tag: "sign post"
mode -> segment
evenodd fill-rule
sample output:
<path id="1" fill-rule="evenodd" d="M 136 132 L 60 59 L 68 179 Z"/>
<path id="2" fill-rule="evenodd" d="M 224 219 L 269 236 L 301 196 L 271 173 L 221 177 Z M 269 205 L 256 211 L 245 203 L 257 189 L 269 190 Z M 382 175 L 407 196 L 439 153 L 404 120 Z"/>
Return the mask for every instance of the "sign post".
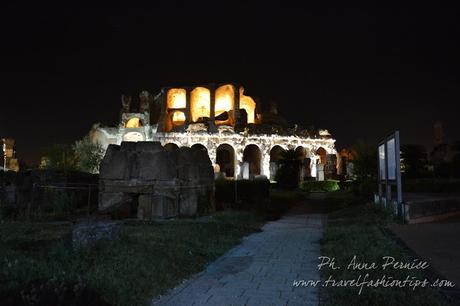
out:
<path id="1" fill-rule="evenodd" d="M 391 207 L 394 209 L 395 213 L 401 216 L 405 219 L 405 211 L 403 206 L 400 159 L 400 140 L 399 131 L 395 131 L 383 139 L 378 146 L 378 199 L 375 201 L 387 207 Z M 395 189 L 395 193 L 393 193 L 393 189 Z"/>

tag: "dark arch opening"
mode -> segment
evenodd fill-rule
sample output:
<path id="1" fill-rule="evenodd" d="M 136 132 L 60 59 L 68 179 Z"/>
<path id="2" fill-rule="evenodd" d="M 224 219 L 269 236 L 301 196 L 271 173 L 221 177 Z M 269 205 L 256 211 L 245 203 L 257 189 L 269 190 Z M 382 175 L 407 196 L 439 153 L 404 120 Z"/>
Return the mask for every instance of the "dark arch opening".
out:
<path id="1" fill-rule="evenodd" d="M 252 144 L 245 147 L 243 154 L 243 161 L 249 163 L 249 174 L 252 175 L 260 175 L 261 171 L 261 165 L 260 167 L 261 159 L 261 152 L 258 146 Z"/>
<path id="2" fill-rule="evenodd" d="M 279 167 L 280 167 L 279 162 L 282 158 L 285 151 L 281 146 L 277 145 L 276 145 L 270 149 L 270 167 L 269 165 L 270 172 L 270 180 L 275 180 Z"/>
<path id="3" fill-rule="evenodd" d="M 221 172 L 225 173 L 226 177 L 234 177 L 235 159 L 235 152 L 233 147 L 227 144 L 222 144 L 217 147 L 216 152 L 216 162 L 219 166 L 220 168 L 220 172 Z"/>
<path id="4" fill-rule="evenodd" d="M 306 156 L 308 156 L 307 151 L 307 149 L 301 146 L 298 146 L 295 150 L 298 160 L 299 158 L 300 164 L 300 168 L 299 175 L 300 180 L 304 180 L 309 177 L 311 177 L 311 171 L 310 167 L 311 159 Z"/>
<path id="5" fill-rule="evenodd" d="M 208 151 L 206 147 L 203 145 L 198 143 L 191 146 L 191 148 L 194 148 L 199 149 L 207 153 L 208 153 Z"/>
<path id="6" fill-rule="evenodd" d="M 326 164 L 326 157 L 327 153 L 325 149 L 321 147 L 317 149 L 316 154 L 319 155 L 319 163 L 324 164 Z"/>
<path id="7" fill-rule="evenodd" d="M 270 162 L 279 162 L 279 161 L 282 157 L 283 152 L 285 152 L 285 151 L 281 146 L 277 145 L 275 145 L 270 151 Z"/>

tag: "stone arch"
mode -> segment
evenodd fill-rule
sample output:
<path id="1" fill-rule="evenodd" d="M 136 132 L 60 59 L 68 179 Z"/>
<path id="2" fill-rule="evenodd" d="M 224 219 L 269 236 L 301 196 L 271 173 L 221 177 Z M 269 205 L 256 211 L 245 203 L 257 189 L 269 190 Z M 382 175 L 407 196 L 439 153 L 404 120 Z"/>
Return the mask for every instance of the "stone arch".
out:
<path id="1" fill-rule="evenodd" d="M 202 150 L 206 152 L 207 154 L 208 152 L 208 151 L 206 147 L 207 146 L 202 145 L 204 144 L 198 143 L 196 143 L 192 145 L 191 148 L 194 148 Z"/>
<path id="2" fill-rule="evenodd" d="M 282 154 L 287 151 L 282 147 L 279 145 L 275 145 L 270 149 L 269 154 L 270 158 L 269 169 L 269 176 L 270 180 L 275 180 L 276 174 L 279 168 L 279 162 L 282 157 Z"/>
<path id="3" fill-rule="evenodd" d="M 234 109 L 234 105 L 235 91 L 234 86 L 230 84 L 226 84 L 228 85 L 223 85 L 217 88 L 215 92 L 215 102 L 214 109 L 216 120 L 215 124 L 230 124 L 230 119 L 228 116 L 229 112 Z M 219 120 L 217 120 L 218 117 L 223 117 Z"/>
<path id="4" fill-rule="evenodd" d="M 303 159 L 307 157 L 307 152 L 306 148 L 305 148 L 301 145 L 300 145 L 295 148 L 296 155 L 297 154 L 299 159 Z"/>
<path id="5" fill-rule="evenodd" d="M 130 142 L 134 142 L 145 141 L 145 137 L 143 133 L 136 131 L 130 131 L 132 132 L 128 132 L 123 135 L 122 141 Z"/>
<path id="6" fill-rule="evenodd" d="M 203 87 L 196 87 L 191 91 L 190 96 L 190 106 L 191 118 L 192 122 L 198 122 L 202 118 L 210 118 L 210 109 L 211 105 L 210 100 L 211 99 L 210 94 L 210 89 Z"/>
<path id="7" fill-rule="evenodd" d="M 221 172 L 225 173 L 226 177 L 234 177 L 235 175 L 235 151 L 233 147 L 230 145 L 225 143 L 220 145 L 216 148 L 216 164 L 218 164 Z"/>
<path id="8" fill-rule="evenodd" d="M 278 145 L 274 145 L 270 150 L 270 162 L 278 162 L 281 158 L 282 153 L 286 151 L 284 148 Z"/>
<path id="9" fill-rule="evenodd" d="M 179 149 L 179 146 L 177 144 L 170 142 L 172 143 L 168 143 L 163 146 L 165 149 L 166 150 L 171 152 Z"/>
<path id="10" fill-rule="evenodd" d="M 311 161 L 310 154 L 309 150 L 301 145 L 299 145 L 295 150 L 296 153 L 300 162 L 300 166 L 299 177 L 300 180 L 304 180 L 308 177 L 311 177 Z"/>
<path id="11" fill-rule="evenodd" d="M 257 145 L 253 144 L 249 144 L 244 148 L 243 155 L 243 162 L 247 162 L 249 166 L 249 175 L 260 175 L 261 173 L 261 166 L 262 156 L 260 148 Z"/>
<path id="12" fill-rule="evenodd" d="M 144 124 L 141 118 L 137 117 L 133 117 L 127 120 L 126 120 L 125 124 L 125 128 L 138 128 L 144 126 Z"/>
<path id="13" fill-rule="evenodd" d="M 240 100 L 240 109 L 245 109 L 247 114 L 247 123 L 255 123 L 255 116 L 256 104 L 253 98 L 249 96 L 245 96 L 244 93 L 244 88 L 240 86 L 239 90 Z"/>
<path id="14" fill-rule="evenodd" d="M 319 147 L 315 152 L 318 157 L 318 163 L 323 164 L 323 165 L 326 164 L 326 160 L 327 152 L 323 147 Z"/>

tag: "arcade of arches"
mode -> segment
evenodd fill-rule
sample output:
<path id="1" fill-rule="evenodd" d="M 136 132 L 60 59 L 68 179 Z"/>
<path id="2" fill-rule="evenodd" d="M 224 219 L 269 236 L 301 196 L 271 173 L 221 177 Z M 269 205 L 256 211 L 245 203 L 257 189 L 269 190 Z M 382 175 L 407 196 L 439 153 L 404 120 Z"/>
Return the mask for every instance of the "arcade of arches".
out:
<path id="1" fill-rule="evenodd" d="M 316 177 L 320 180 L 329 178 L 337 174 L 337 169 L 341 169 L 339 157 L 335 148 L 335 141 L 327 130 L 310 131 L 296 128 L 292 132 L 283 118 L 279 115 L 275 104 L 264 110 L 256 98 L 246 95 L 243 86 L 236 84 L 212 84 L 171 88 L 162 88 L 158 95 L 152 95 L 145 91 L 140 93 L 138 103 L 131 101 L 131 97 L 122 96 L 121 120 L 119 125 L 115 127 L 93 126 L 90 135 L 92 141 L 101 144 L 105 151 L 110 144 L 120 145 L 123 141 L 160 142 L 167 150 L 174 151 L 181 147 L 195 147 L 206 151 L 218 176 L 248 179 L 252 177 L 263 176 L 274 179 L 284 152 L 288 150 L 295 150 L 295 156 L 301 165 L 300 178 Z M 270 126 L 275 124 L 279 127 L 275 131 Z"/>
<path id="2" fill-rule="evenodd" d="M 300 166 L 299 180 L 303 180 L 317 176 L 317 169 L 323 169 L 328 160 L 328 156 L 337 156 L 334 152 L 328 155 L 328 151 L 323 147 L 311 148 L 304 146 L 291 147 L 278 145 L 274 145 L 268 147 L 250 143 L 243 146 L 233 145 L 229 143 L 222 143 L 214 147 L 207 148 L 204 143 L 196 143 L 187 146 L 206 151 L 214 165 L 215 172 L 219 174 L 219 177 L 235 178 L 235 173 L 237 178 L 244 179 L 248 179 L 253 178 L 259 175 L 263 175 L 274 181 L 276 173 L 280 166 L 280 162 L 284 157 L 284 153 L 289 149 L 293 149 L 301 167 Z M 182 145 L 172 142 L 164 141 L 163 146 L 170 151 L 178 149 Z"/>

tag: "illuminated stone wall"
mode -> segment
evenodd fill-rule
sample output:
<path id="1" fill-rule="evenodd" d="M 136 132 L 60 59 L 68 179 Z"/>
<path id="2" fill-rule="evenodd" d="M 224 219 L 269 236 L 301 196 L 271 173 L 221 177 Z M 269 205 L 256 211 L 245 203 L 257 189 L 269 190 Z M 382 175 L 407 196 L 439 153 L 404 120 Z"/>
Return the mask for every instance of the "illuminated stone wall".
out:
<path id="1" fill-rule="evenodd" d="M 216 171 L 223 167 L 222 172 L 244 178 L 249 175 L 263 175 L 273 179 L 278 166 L 276 162 L 280 155 L 280 150 L 297 149 L 301 154 L 301 178 L 317 175 L 317 164 L 327 164 L 327 156 L 336 155 L 335 142 L 327 130 L 321 130 L 316 133 L 298 133 L 294 136 L 283 136 L 272 131 L 273 124 L 279 121 L 276 109 L 260 116 L 253 98 L 244 94 L 244 88 L 234 84 L 212 85 L 206 86 L 162 89 L 149 103 L 150 107 L 144 106 L 143 112 L 135 113 L 130 111 L 131 98 L 123 96 L 120 123 L 118 127 L 106 127 L 94 126 L 90 134 L 91 139 L 100 143 L 105 148 L 110 144 L 120 145 L 122 141 L 159 141 L 162 145 L 173 144 L 182 147 L 200 146 L 205 147 Z M 283 135 L 295 134 L 289 128 L 285 128 Z M 154 97 L 144 91 L 140 96 L 141 100 L 145 97 Z M 228 161 L 230 155 L 233 160 L 233 172 L 231 168 L 232 163 Z M 242 108 L 247 114 L 247 122 L 244 118 Z M 148 118 L 160 118 L 151 122 Z M 222 153 L 224 143 L 226 152 Z M 340 167 L 337 162 L 333 167 Z M 299 135 L 316 135 L 312 137 Z M 157 114 L 152 109 L 158 109 Z M 277 154 L 271 154 L 274 149 Z"/>
<path id="2" fill-rule="evenodd" d="M 317 152 L 322 152 L 321 147 L 328 154 L 336 154 L 335 143 L 335 139 L 325 139 L 305 138 L 294 136 L 262 135 L 250 135 L 246 136 L 238 133 L 226 133 L 222 132 L 214 133 L 195 132 L 171 133 L 155 132 L 155 126 L 152 131 L 140 132 L 122 128 L 118 130 L 107 130 L 98 127 L 97 136 L 92 140 L 100 142 L 106 148 L 110 143 L 119 144 L 124 140 L 126 141 L 126 136 L 133 132 L 142 133 L 147 137 L 142 141 L 159 141 L 163 146 L 171 143 L 175 144 L 179 147 L 191 147 L 192 145 L 201 144 L 207 149 L 209 156 L 215 167 L 217 148 L 222 144 L 227 144 L 233 148 L 235 153 L 234 156 L 234 172 L 241 176 L 241 169 L 243 161 L 243 153 L 245 148 L 250 145 L 255 145 L 260 149 L 261 155 L 261 165 L 260 163 L 261 174 L 270 178 L 270 153 L 273 148 L 278 146 L 285 150 L 301 147 L 305 150 L 305 158 L 310 158 L 310 170 L 311 176 L 316 177 L 316 165 L 319 161 L 321 157 Z"/>

